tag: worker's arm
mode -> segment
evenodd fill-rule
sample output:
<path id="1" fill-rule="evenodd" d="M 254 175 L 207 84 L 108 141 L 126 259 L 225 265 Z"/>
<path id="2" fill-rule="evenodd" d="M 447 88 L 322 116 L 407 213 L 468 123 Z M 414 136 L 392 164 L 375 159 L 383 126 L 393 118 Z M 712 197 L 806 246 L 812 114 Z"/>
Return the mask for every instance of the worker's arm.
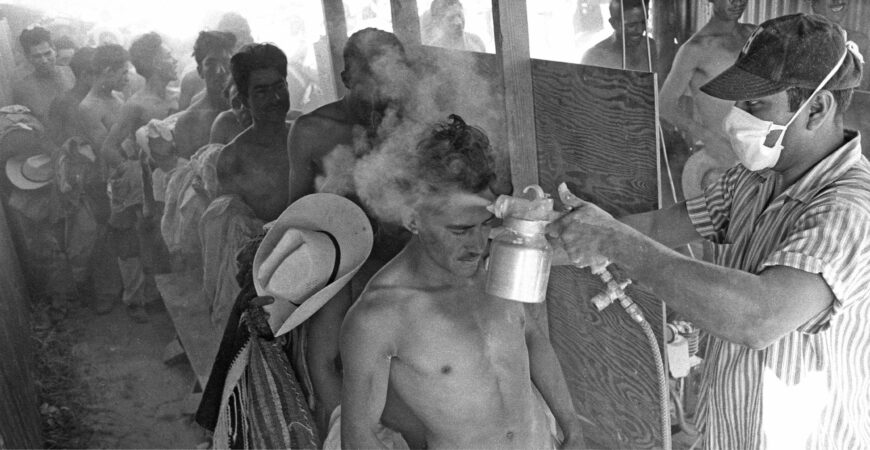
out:
<path id="1" fill-rule="evenodd" d="M 178 116 L 174 134 L 174 143 L 178 154 L 187 157 L 194 154 L 197 150 L 195 140 L 195 133 L 193 129 L 197 124 L 194 116 L 191 112 L 187 111 Z"/>
<path id="2" fill-rule="evenodd" d="M 558 237 L 572 261 L 581 265 L 596 261 L 590 257 L 597 253 L 627 272 L 628 276 L 652 290 L 654 294 L 701 328 L 720 338 L 756 349 L 764 348 L 788 333 L 798 329 L 830 308 L 834 298 L 831 290 L 822 275 L 782 265 L 773 265 L 755 274 L 690 259 L 649 238 L 637 230 L 614 219 L 595 205 L 578 200 L 574 211 L 551 225 L 550 232 Z"/>
<path id="3" fill-rule="evenodd" d="M 312 316 L 308 323 L 308 346 L 306 358 L 316 400 L 315 417 L 319 429 L 323 430 L 327 429 L 331 413 L 341 402 L 342 375 L 339 351 L 339 341 L 341 325 L 347 311 L 352 303 L 350 285 L 347 285 Z"/>
<path id="4" fill-rule="evenodd" d="M 525 325 L 526 344 L 528 349 L 531 379 L 548 405 L 564 435 L 562 448 L 585 448 L 580 421 L 574 408 L 569 390 L 560 364 L 545 331 L 541 327 L 540 323 L 527 315 Z"/>
<path id="5" fill-rule="evenodd" d="M 702 238 L 689 218 L 685 200 L 663 209 L 620 217 L 620 221 L 669 248 L 679 247 Z"/>
<path id="6" fill-rule="evenodd" d="M 376 434 L 380 426 L 380 419 L 386 404 L 391 358 L 396 355 L 395 328 L 400 322 L 395 313 L 373 302 L 366 302 L 365 294 L 347 315 L 341 331 L 341 355 L 343 367 L 341 434 L 341 443 L 343 448 L 352 449 L 366 449 L 385 448 Z"/>

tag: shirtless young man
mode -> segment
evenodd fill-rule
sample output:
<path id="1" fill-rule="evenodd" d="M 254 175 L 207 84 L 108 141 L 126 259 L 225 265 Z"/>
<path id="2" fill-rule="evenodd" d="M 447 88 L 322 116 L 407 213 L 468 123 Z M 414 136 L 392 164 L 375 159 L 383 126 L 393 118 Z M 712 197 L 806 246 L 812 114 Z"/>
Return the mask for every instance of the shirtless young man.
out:
<path id="1" fill-rule="evenodd" d="M 466 24 L 463 5 L 459 0 L 433 0 L 430 6 L 430 23 L 423 27 L 423 39 L 425 44 L 451 49 L 481 52 L 485 52 L 485 46 L 480 36 L 465 31 Z"/>
<path id="2" fill-rule="evenodd" d="M 849 16 L 850 12 L 850 0 L 810 0 L 813 13 L 824 16 L 844 28 L 847 34 L 847 38 L 857 44 L 860 52 L 866 60 L 870 59 L 870 37 L 864 32 L 857 30 L 847 28 L 844 23 Z M 870 76 L 865 76 L 862 81 L 858 89 L 865 90 L 870 90 Z M 852 0 L 853 4 L 857 0 Z"/>
<path id="3" fill-rule="evenodd" d="M 224 98 L 227 98 L 230 108 L 218 114 L 211 125 L 209 140 L 209 144 L 217 143 L 220 144 L 226 144 L 231 141 L 239 134 L 250 126 L 252 122 L 249 111 L 242 104 L 235 84 L 231 79 L 223 91 Z"/>
<path id="4" fill-rule="evenodd" d="M 230 62 L 231 72 L 242 102 L 251 113 L 253 124 L 222 149 L 217 162 L 218 194 L 236 194 L 252 209 L 256 217 L 266 222 L 276 219 L 290 203 L 288 197 L 289 163 L 286 152 L 288 127 L 285 121 L 285 117 L 290 107 L 286 78 L 287 59 L 284 53 L 273 44 L 263 43 L 246 46 L 233 56 Z"/>
<path id="5" fill-rule="evenodd" d="M 229 76 L 229 62 L 235 47 L 236 37 L 229 32 L 211 31 L 202 31 L 199 35 L 194 45 L 194 55 L 197 65 L 197 73 L 205 82 L 205 94 L 179 115 L 175 130 L 175 146 L 180 157 L 189 159 L 201 146 L 209 143 L 209 136 L 213 122 L 218 114 L 229 107 L 229 103 L 222 93 L 224 87 Z"/>
<path id="6" fill-rule="evenodd" d="M 656 72 L 657 51 L 655 42 L 652 38 L 647 36 L 647 21 L 648 11 L 643 11 L 650 2 L 646 0 L 611 0 L 609 7 L 611 17 L 608 21 L 614 30 L 613 34 L 586 51 L 581 62 L 583 64 L 620 69 L 648 72 Z"/>
<path id="7" fill-rule="evenodd" d="M 52 102 L 49 112 L 49 122 L 53 124 L 52 137 L 56 145 L 61 145 L 69 138 L 75 136 L 85 137 L 85 135 L 80 125 L 78 106 L 89 93 L 94 81 L 95 77 L 92 71 L 92 62 L 96 50 L 91 47 L 82 47 L 76 50 L 69 62 L 69 66 L 75 76 L 76 81 L 73 87 L 63 95 L 57 98 Z"/>
<path id="8" fill-rule="evenodd" d="M 33 66 L 33 71 L 22 78 L 13 80 L 12 87 L 12 103 L 26 106 L 46 128 L 51 129 L 53 124 L 48 123 L 48 116 L 51 103 L 73 87 L 75 78 L 68 66 L 56 66 L 56 53 L 51 40 L 50 32 L 44 28 L 36 26 L 24 29 L 20 35 L 19 42 L 28 61 Z"/>
<path id="9" fill-rule="evenodd" d="M 236 38 L 236 45 L 235 50 L 254 42 L 249 25 L 246 19 L 237 13 L 231 12 L 223 15 L 216 27 L 216 31 L 231 32 Z M 184 110 L 203 96 L 206 83 L 202 77 L 198 74 L 198 70 L 192 70 L 183 74 L 180 85 L 179 104 L 179 109 Z"/>
<path id="10" fill-rule="evenodd" d="M 146 86 L 125 102 L 120 111 L 118 120 L 111 126 L 102 146 L 101 153 L 106 159 L 111 167 L 121 162 L 125 152 L 122 148 L 123 141 L 128 138 L 135 141 L 134 134 L 137 129 L 152 119 L 163 119 L 177 110 L 177 102 L 169 94 L 166 88 L 169 82 L 177 79 L 176 68 L 176 61 L 157 33 L 153 32 L 142 35 L 134 40 L 129 49 L 130 59 L 138 74 L 146 78 Z M 136 155 L 126 155 L 132 159 Z"/>
<path id="11" fill-rule="evenodd" d="M 118 44 L 106 44 L 97 48 L 92 61 L 90 71 L 94 77 L 94 81 L 88 94 L 78 106 L 79 122 L 85 137 L 91 141 L 96 148 L 100 148 L 113 125 L 118 121 L 123 103 L 120 92 L 126 87 L 129 56 L 128 52 Z"/>
<path id="12" fill-rule="evenodd" d="M 737 161 L 722 127 L 725 118 L 734 103 L 714 98 L 700 91 L 701 86 L 722 72 L 734 62 L 745 43 L 756 27 L 751 24 L 738 22 L 746 8 L 748 0 L 708 0 L 714 5 L 711 20 L 690 38 L 677 52 L 672 68 L 660 91 L 661 111 L 663 118 L 686 134 L 686 140 L 691 144 L 703 143 L 704 152 L 690 158 L 709 160 L 705 165 L 720 171 L 734 165 Z M 679 98 L 685 95 L 692 95 L 693 111 L 684 111 L 679 104 Z M 702 186 L 685 186 L 687 198 L 700 193 Z M 686 170 L 691 170 L 692 163 L 688 160 Z M 713 180 L 717 177 L 711 174 L 705 178 Z"/>
<path id="13" fill-rule="evenodd" d="M 359 300 L 350 308 L 341 329 L 341 357 L 344 372 L 341 419 L 342 448 L 382 448 L 383 425 L 404 433 L 404 421 L 388 413 L 402 403 L 423 424 L 423 444 L 428 448 L 499 448 L 542 449 L 555 447 L 544 406 L 534 391 L 537 387 L 565 435 L 563 449 L 583 446 L 579 422 L 558 361 L 545 331 L 526 313 L 522 303 L 496 299 L 485 294 L 484 256 L 493 216 L 485 207 L 496 199 L 490 188 L 495 178 L 492 151 L 485 134 L 451 115 L 452 122 L 428 131 L 416 147 L 415 157 L 366 178 L 375 182 L 358 186 L 365 202 L 383 202 L 378 192 L 393 190 L 391 197 L 398 204 L 373 206 L 385 220 L 400 221 L 414 235 L 401 253 L 372 278 Z"/>

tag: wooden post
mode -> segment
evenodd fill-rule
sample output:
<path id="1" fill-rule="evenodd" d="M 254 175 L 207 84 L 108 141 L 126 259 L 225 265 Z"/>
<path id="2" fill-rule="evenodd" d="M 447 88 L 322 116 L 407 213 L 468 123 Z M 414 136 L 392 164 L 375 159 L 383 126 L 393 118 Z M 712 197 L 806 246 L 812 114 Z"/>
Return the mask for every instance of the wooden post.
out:
<path id="1" fill-rule="evenodd" d="M 420 20 L 416 2 L 405 0 L 391 0 L 391 14 L 394 34 L 395 33 L 405 46 L 416 46 L 421 44 Z"/>
<path id="2" fill-rule="evenodd" d="M 322 0 L 325 23 L 331 59 L 331 63 L 336 96 L 338 98 L 343 96 L 346 89 L 341 78 L 341 73 L 343 69 L 343 50 L 348 38 L 347 28 L 343 0 Z"/>
<path id="3" fill-rule="evenodd" d="M 537 145 L 529 43 L 526 0 L 492 0 L 493 18 L 497 56 L 502 67 L 507 135 L 507 146 L 510 156 L 512 181 L 515 193 L 529 185 L 538 183 Z"/>

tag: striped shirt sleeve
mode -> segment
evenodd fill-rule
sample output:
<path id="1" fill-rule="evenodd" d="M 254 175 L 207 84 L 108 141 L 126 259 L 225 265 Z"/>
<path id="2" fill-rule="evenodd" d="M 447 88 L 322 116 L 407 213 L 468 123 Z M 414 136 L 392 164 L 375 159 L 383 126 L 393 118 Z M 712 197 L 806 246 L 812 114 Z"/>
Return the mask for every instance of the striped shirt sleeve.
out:
<path id="1" fill-rule="evenodd" d="M 703 237 L 715 243 L 723 243 L 730 219 L 733 194 L 737 182 L 740 165 L 730 169 L 715 182 L 706 188 L 703 194 L 692 199 L 687 200 L 686 205 L 689 217 L 697 232 Z"/>
<path id="2" fill-rule="evenodd" d="M 808 272 L 821 274 L 833 293 L 835 298 L 831 306 L 800 327 L 798 331 L 813 334 L 828 328 L 831 318 L 841 309 L 857 299 L 863 298 L 870 287 L 870 217 L 865 210 L 844 205 L 823 205 L 809 208 L 791 228 L 780 244 L 762 263 L 762 267 L 777 266 L 787 266 Z"/>

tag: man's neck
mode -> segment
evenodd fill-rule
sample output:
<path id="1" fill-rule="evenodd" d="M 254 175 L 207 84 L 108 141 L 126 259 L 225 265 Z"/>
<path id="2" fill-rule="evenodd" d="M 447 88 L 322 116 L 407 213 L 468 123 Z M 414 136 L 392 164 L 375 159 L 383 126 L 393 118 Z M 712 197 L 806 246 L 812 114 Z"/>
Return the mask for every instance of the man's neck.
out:
<path id="1" fill-rule="evenodd" d="M 782 178 L 780 183 L 777 187 L 776 195 L 787 189 L 801 178 L 821 161 L 838 149 L 844 144 L 844 130 L 840 127 L 839 132 L 835 132 L 823 137 L 817 142 L 810 142 L 800 148 L 793 149 L 793 154 L 798 154 L 803 156 L 801 159 L 791 166 L 780 172 Z"/>
<path id="2" fill-rule="evenodd" d="M 228 100 L 223 96 L 221 92 L 212 92 L 207 89 L 204 101 L 213 109 L 221 111 L 228 109 L 230 106 Z"/>
<path id="3" fill-rule="evenodd" d="M 45 71 L 33 70 L 33 76 L 41 80 L 52 80 L 56 78 L 59 74 L 59 69 L 58 71 L 57 66 L 53 66 L 52 68 Z"/>
<path id="4" fill-rule="evenodd" d="M 254 120 L 251 128 L 252 136 L 257 144 L 266 145 L 275 142 L 280 142 L 280 139 L 286 138 L 287 131 L 286 128 L 286 123 L 282 121 L 278 122 L 268 121 L 260 121 Z"/>
<path id="5" fill-rule="evenodd" d="M 90 90 L 96 97 L 104 99 L 108 99 L 112 97 L 112 89 L 104 83 L 99 81 L 94 83 Z"/>
<path id="6" fill-rule="evenodd" d="M 735 32 L 740 24 L 739 19 L 735 20 L 720 17 L 714 14 L 704 27 L 709 32 L 713 32 L 717 34 L 726 34 Z"/>
<path id="7" fill-rule="evenodd" d="M 146 84 L 144 90 L 148 93 L 157 97 L 165 99 L 167 94 L 166 89 L 167 84 L 168 86 L 168 81 L 159 76 L 152 76 L 146 80 Z"/>

